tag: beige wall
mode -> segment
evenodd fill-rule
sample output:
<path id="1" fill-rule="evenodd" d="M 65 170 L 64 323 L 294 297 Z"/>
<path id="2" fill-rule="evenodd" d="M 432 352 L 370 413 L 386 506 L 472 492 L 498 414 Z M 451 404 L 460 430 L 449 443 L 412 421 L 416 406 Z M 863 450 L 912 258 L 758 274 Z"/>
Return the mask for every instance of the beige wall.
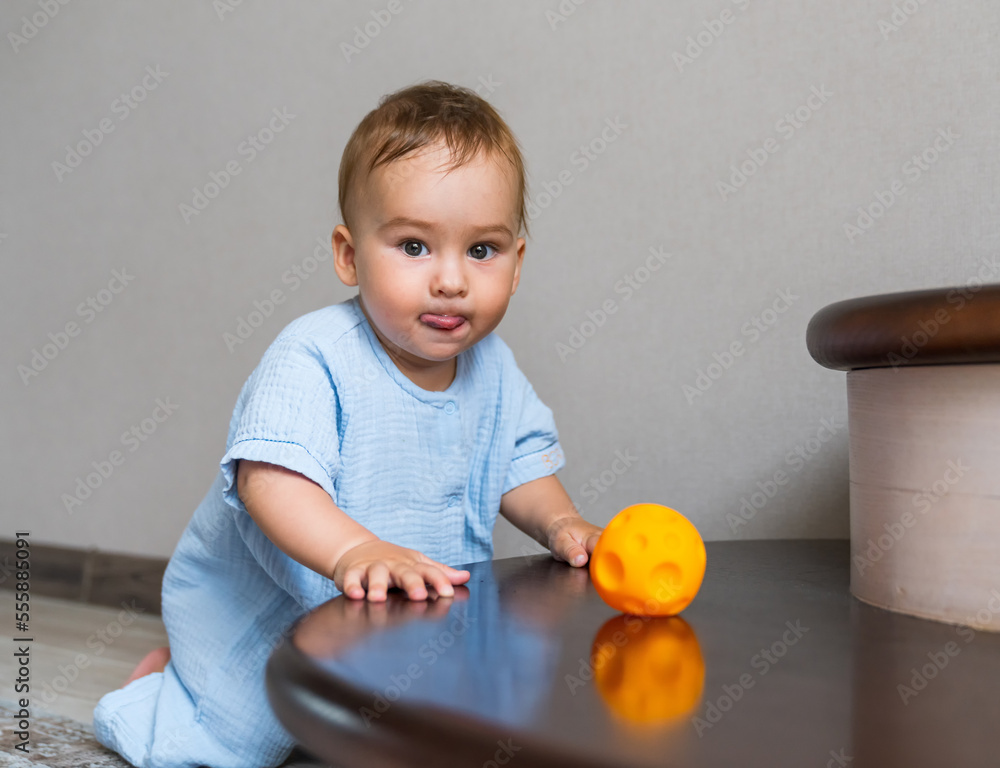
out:
<path id="1" fill-rule="evenodd" d="M 36 541 L 167 556 L 215 474 L 238 390 L 278 331 L 294 317 L 351 295 L 316 249 L 338 222 L 336 176 L 342 145 L 381 93 L 434 77 L 479 88 L 501 111 L 523 143 L 536 207 L 521 286 L 499 331 L 557 419 L 568 462 L 560 477 L 587 517 L 602 524 L 625 505 L 649 500 L 675 507 L 693 520 L 707 539 L 847 536 L 845 375 L 819 368 L 805 352 L 805 325 L 818 308 L 845 297 L 998 278 L 997 128 L 1000 124 L 996 3 L 890 2 L 562 2 L 325 2 L 214 4 L 68 3 L 49 19 L 42 3 L 19 0 L 0 9 L 0 100 L 3 117 L 0 265 L 3 289 L 3 536 L 28 526 Z M 123 460 L 91 495 L 68 514 L 62 497 L 116 449 Z M 225 336 L 275 290 L 284 299 L 245 342 L 228 349 Z M 226 166 L 239 172 L 197 216 L 180 210 Z M 26 385 L 18 371 L 50 342 L 50 333 L 65 345 Z M 896 198 L 881 216 L 854 232 L 844 230 L 895 183 Z M 88 135 L 101 142 L 74 168 L 53 166 Z M 362 50 L 341 49 L 378 16 L 390 20 Z M 502 524 L 496 554 L 518 554 L 526 540 Z M 759 506 L 743 526 L 726 521 L 757 491 Z M 270 125 L 281 130 L 259 151 L 244 142 Z M 721 188 L 742 163 L 753 174 L 739 187 Z M 19 40 L 26 18 L 46 21 L 33 37 Z M 122 437 L 135 424 L 143 439 Z M 927 151 L 923 169 L 910 159 Z M 76 336 L 59 336 L 74 321 Z"/>

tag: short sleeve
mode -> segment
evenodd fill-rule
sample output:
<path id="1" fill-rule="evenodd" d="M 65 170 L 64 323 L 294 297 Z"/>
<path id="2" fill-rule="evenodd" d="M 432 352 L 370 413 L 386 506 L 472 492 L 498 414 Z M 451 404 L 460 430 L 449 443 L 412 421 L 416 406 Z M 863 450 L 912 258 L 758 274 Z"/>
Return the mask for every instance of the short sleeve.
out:
<path id="1" fill-rule="evenodd" d="M 327 362 L 313 342 L 304 338 L 291 336 L 277 339 L 269 348 L 241 391 L 231 424 L 227 452 L 219 463 L 225 479 L 223 494 L 226 501 L 238 510 L 245 511 L 235 486 L 236 462 L 240 459 L 265 462 L 282 466 L 303 475 L 319 485 L 336 500 L 334 481 L 340 468 L 337 394 Z"/>
<path id="2" fill-rule="evenodd" d="M 524 375 L 515 366 L 517 386 L 520 396 L 514 400 L 518 401 L 516 435 L 512 459 L 503 488 L 502 495 L 522 484 L 555 473 L 566 465 L 552 411 L 541 401 Z"/>

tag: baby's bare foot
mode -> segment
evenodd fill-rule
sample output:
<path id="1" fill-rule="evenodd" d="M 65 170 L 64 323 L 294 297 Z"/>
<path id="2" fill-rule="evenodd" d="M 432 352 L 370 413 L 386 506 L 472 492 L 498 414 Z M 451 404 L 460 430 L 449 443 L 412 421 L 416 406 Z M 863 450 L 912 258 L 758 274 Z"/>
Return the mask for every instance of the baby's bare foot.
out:
<path id="1" fill-rule="evenodd" d="M 154 672 L 162 672 L 170 658 L 170 652 L 169 647 L 161 647 L 152 651 L 143 658 L 122 686 L 128 686 L 134 680 Z"/>

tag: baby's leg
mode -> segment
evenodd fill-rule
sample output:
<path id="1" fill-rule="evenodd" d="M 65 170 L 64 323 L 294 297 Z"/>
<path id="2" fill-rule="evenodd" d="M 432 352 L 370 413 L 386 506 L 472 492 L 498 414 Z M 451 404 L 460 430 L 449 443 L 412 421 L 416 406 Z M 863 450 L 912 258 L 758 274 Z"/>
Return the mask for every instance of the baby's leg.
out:
<path id="1" fill-rule="evenodd" d="M 143 658 L 125 682 L 122 687 L 126 686 L 134 680 L 154 672 L 162 672 L 170 658 L 170 652 L 169 647 L 161 647 L 152 651 Z"/>

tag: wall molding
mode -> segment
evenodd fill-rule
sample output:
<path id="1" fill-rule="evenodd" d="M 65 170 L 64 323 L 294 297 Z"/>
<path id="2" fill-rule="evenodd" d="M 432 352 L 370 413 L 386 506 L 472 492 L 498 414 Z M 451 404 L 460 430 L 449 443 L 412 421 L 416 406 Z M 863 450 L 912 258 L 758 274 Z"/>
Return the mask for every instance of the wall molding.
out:
<path id="1" fill-rule="evenodd" d="M 65 547 L 32 543 L 30 551 L 30 595 L 51 597 L 116 608 L 133 605 L 147 614 L 160 615 L 162 579 L 169 559 L 138 556 L 87 548 Z M 16 583 L 15 539 L 0 538 L 0 589 L 14 590 Z"/>

